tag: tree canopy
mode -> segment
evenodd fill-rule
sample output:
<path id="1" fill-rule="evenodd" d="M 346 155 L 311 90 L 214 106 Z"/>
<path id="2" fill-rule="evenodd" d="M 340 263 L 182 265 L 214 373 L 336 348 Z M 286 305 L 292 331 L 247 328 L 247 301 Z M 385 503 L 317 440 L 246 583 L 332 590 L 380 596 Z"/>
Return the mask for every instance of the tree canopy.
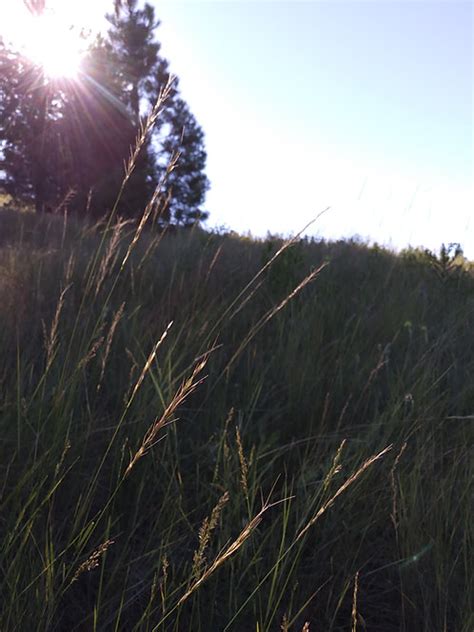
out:
<path id="1" fill-rule="evenodd" d="M 124 174 L 124 167 L 139 138 L 140 151 L 135 153 L 134 165 L 117 206 L 118 213 L 132 218 L 140 214 L 159 186 L 162 201 L 159 223 L 193 224 L 208 217 L 202 207 L 209 184 L 205 172 L 206 156 L 203 131 L 181 95 L 177 78 L 171 79 L 168 61 L 164 58 L 156 34 L 160 24 L 151 5 L 139 6 L 137 0 L 115 0 L 113 13 L 107 16 L 109 26 L 107 32 L 96 37 L 84 55 L 79 74 L 73 78 L 50 78 L 39 64 L 0 37 L 0 187 L 15 198 L 32 203 L 38 212 L 60 208 L 63 200 L 68 198 L 70 208 L 78 212 L 87 210 L 98 216 L 106 214 L 114 207 Z M 152 128 L 145 122 L 165 90 L 166 94 Z M 40 15 L 45 3 L 31 2 L 30 10 Z"/>

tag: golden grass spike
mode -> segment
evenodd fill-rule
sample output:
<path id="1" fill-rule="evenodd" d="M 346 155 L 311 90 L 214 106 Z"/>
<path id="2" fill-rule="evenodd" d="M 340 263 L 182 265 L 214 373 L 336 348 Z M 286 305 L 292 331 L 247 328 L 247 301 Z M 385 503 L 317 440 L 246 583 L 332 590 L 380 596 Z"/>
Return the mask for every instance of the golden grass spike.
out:
<path id="1" fill-rule="evenodd" d="M 114 540 L 108 539 L 103 543 L 95 550 L 91 554 L 87 560 L 80 565 L 74 575 L 71 583 L 77 580 L 82 573 L 91 571 L 99 565 L 101 559 L 111 545 L 114 544 Z"/>
<path id="2" fill-rule="evenodd" d="M 95 288 L 95 296 L 97 296 L 104 281 L 112 267 L 114 259 L 114 254 L 116 254 L 123 228 L 126 224 L 126 222 L 117 221 L 114 226 L 107 248 L 100 263 Z"/>
<path id="3" fill-rule="evenodd" d="M 357 603 L 358 587 L 359 571 L 357 571 L 355 575 L 354 582 L 353 596 L 352 611 L 352 623 L 351 632 L 357 632 L 357 618 L 358 620 L 357 611 Z"/>
<path id="4" fill-rule="evenodd" d="M 64 304 L 64 299 L 67 292 L 71 286 L 69 283 L 61 292 L 51 327 L 49 335 L 46 337 L 45 342 L 47 356 L 46 361 L 46 371 L 48 371 L 54 358 L 58 343 L 58 330 L 60 317 Z"/>
<path id="5" fill-rule="evenodd" d="M 130 406 L 146 375 L 149 370 L 159 348 L 165 339 L 174 321 L 170 321 L 165 330 L 158 341 L 153 348 L 147 359 L 138 379 L 135 385 L 129 400 L 127 404 L 127 408 Z"/>
<path id="6" fill-rule="evenodd" d="M 251 520 L 247 524 L 234 541 L 229 545 L 219 554 L 208 568 L 204 572 L 189 588 L 180 599 L 177 604 L 177 608 L 185 601 L 229 558 L 237 552 L 246 541 L 261 522 L 264 514 L 272 505 L 264 504 L 256 516 Z"/>
<path id="7" fill-rule="evenodd" d="M 389 451 L 392 449 L 392 443 L 380 452 L 366 460 L 359 468 L 356 472 L 351 475 L 339 488 L 331 498 L 322 505 L 316 514 L 312 517 L 308 523 L 299 533 L 296 539 L 297 542 L 315 523 L 333 504 L 337 498 L 359 478 L 373 463 L 381 458 Z"/>
<path id="8" fill-rule="evenodd" d="M 96 390 L 99 391 L 101 387 L 103 378 L 104 377 L 107 360 L 109 356 L 112 343 L 116 328 L 121 319 L 122 318 L 125 306 L 125 302 L 122 302 L 119 308 L 115 313 L 113 317 L 112 322 L 110 327 L 106 338 L 105 347 L 101 360 L 101 371 L 99 379 L 97 385 Z"/>
<path id="9" fill-rule="evenodd" d="M 229 493 L 226 491 L 219 499 L 217 504 L 213 509 L 210 516 L 204 519 L 199 531 L 199 545 L 197 550 L 195 551 L 193 559 L 193 568 L 192 573 L 193 577 L 197 579 L 201 575 L 203 567 L 205 564 L 206 552 L 213 532 L 217 526 L 220 516 L 225 505 L 229 500 Z"/>
<path id="10" fill-rule="evenodd" d="M 240 462 L 241 482 L 242 488 L 246 499 L 248 501 L 249 497 L 248 478 L 248 464 L 244 454 L 242 441 L 238 426 L 236 426 L 236 441 L 238 450 L 239 464 Z"/>
<path id="11" fill-rule="evenodd" d="M 279 312 L 305 287 L 316 278 L 319 274 L 329 264 L 325 262 L 306 276 L 280 303 L 269 310 L 266 313 L 249 332 L 244 340 L 233 355 L 224 369 L 223 373 L 227 373 L 232 365 L 249 343 L 265 324 L 266 324 Z"/>
<path id="12" fill-rule="evenodd" d="M 195 391 L 205 378 L 196 379 L 206 365 L 211 350 L 202 356 L 197 362 L 190 377 L 183 381 L 181 385 L 160 417 L 155 419 L 147 431 L 138 450 L 132 458 L 123 476 L 127 477 L 134 466 L 153 446 L 156 443 L 158 435 L 161 429 L 173 421 L 173 415 L 178 407 L 184 402 L 189 395 Z M 151 365 L 157 349 L 167 332 L 171 324 L 170 324 L 150 355 L 141 374 L 129 401 L 129 406 L 138 389 Z"/>

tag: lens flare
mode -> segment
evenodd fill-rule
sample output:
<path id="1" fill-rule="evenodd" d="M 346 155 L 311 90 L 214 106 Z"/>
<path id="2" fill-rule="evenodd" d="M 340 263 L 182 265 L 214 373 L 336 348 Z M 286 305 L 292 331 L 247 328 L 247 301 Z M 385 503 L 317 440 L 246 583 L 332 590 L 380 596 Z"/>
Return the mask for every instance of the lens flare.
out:
<path id="1" fill-rule="evenodd" d="M 48 9 L 41 15 L 33 15 L 20 5 L 16 11 L 8 12 L 6 21 L 2 18 L 1 34 L 4 39 L 32 61 L 43 69 L 45 75 L 52 79 L 59 78 L 74 78 L 78 73 L 82 59 L 86 49 L 86 42 L 80 29 L 66 20 L 66 16 Z"/>

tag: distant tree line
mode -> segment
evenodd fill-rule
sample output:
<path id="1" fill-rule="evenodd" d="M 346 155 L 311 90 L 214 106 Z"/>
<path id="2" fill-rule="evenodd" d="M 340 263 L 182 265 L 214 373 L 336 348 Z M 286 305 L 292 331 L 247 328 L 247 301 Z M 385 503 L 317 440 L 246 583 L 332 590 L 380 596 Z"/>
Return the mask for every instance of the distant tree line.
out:
<path id="1" fill-rule="evenodd" d="M 101 216 L 113 208 L 124 174 L 124 166 L 150 112 L 167 86 L 168 93 L 151 133 L 144 141 L 118 206 L 121 216 L 139 216 L 161 182 L 159 223 L 189 225 L 208 217 L 202 207 L 209 184 L 205 172 L 206 157 L 203 132 L 180 93 L 177 79 L 170 80 L 169 63 L 162 55 L 156 31 L 160 24 L 151 5 L 140 6 L 136 0 L 115 0 L 113 13 L 107 16 L 109 27 L 106 33 L 97 37 L 84 57 L 78 77 L 55 79 L 48 78 L 41 67 L 0 37 L 0 188 L 17 199 L 32 203 L 38 212 L 60 208 L 66 199 L 69 208 Z"/>

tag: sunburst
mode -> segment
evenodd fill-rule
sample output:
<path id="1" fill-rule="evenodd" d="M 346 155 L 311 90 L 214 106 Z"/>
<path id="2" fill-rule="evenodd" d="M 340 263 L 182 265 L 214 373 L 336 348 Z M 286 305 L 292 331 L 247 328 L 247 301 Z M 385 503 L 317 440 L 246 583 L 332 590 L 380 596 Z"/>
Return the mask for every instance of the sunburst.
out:
<path id="1" fill-rule="evenodd" d="M 82 32 L 77 26 L 68 22 L 67 15 L 46 7 L 43 12 L 36 14 L 30 11 L 23 5 L 19 4 L 16 9 L 2 17 L 1 33 L 4 39 L 41 68 L 46 76 L 51 79 L 66 78 L 72 78 L 77 77 L 86 48 L 86 42 Z"/>

